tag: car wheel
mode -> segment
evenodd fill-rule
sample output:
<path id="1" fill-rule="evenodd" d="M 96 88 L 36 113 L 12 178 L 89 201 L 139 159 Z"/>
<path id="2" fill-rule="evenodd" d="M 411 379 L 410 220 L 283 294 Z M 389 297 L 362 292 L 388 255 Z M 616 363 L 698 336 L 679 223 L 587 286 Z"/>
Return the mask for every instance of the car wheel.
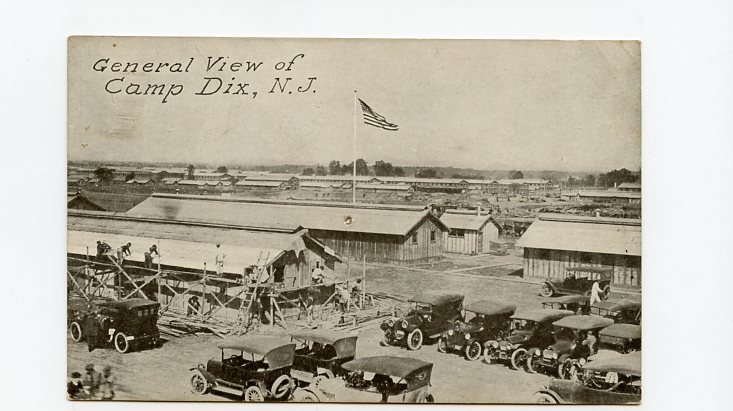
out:
<path id="1" fill-rule="evenodd" d="M 272 394 L 276 399 L 280 399 L 286 397 L 290 393 L 292 386 L 292 379 L 287 375 L 280 375 L 274 382 L 270 390 Z"/>
<path id="2" fill-rule="evenodd" d="M 488 364 L 492 364 L 493 358 L 494 348 L 489 345 L 485 345 L 483 354 L 484 360 L 484 362 Z"/>
<path id="3" fill-rule="evenodd" d="M 246 388 L 244 392 L 243 398 L 244 396 L 244 401 L 249 402 L 264 402 L 264 396 L 262 392 L 258 386 L 254 385 Z"/>
<path id="4" fill-rule="evenodd" d="M 381 343 L 382 346 L 389 346 L 393 345 L 393 339 L 385 335 L 382 340 Z"/>
<path id="5" fill-rule="evenodd" d="M 539 357 L 529 353 L 527 355 L 526 368 L 529 373 L 536 374 L 538 371 L 538 365 Z"/>
<path id="6" fill-rule="evenodd" d="M 320 401 L 316 394 L 315 394 L 309 390 L 306 390 L 301 388 L 297 388 L 293 394 L 293 401 L 296 402 L 320 402 Z"/>
<path id="7" fill-rule="evenodd" d="M 82 340 L 83 336 L 82 330 L 80 324 L 75 321 L 71 323 L 70 328 L 71 337 L 74 342 L 79 342 Z"/>
<path id="8" fill-rule="evenodd" d="M 469 342 L 466 346 L 464 350 L 465 358 L 469 361 L 474 361 L 480 358 L 482 354 L 482 347 L 479 342 L 474 340 L 474 341 Z"/>
<path id="9" fill-rule="evenodd" d="M 423 339 L 423 335 L 421 329 L 414 329 L 407 337 L 407 345 L 408 349 L 413 350 L 418 350 L 422 347 Z"/>
<path id="10" fill-rule="evenodd" d="M 527 361 L 527 350 L 523 348 L 519 348 L 512 353 L 510 360 L 511 368 L 516 369 L 514 370 L 519 370 L 523 368 Z"/>
<path id="11" fill-rule="evenodd" d="M 440 337 L 437 343 L 437 350 L 442 353 L 446 353 L 448 351 L 447 346 L 447 342 L 445 338 L 444 337 Z"/>
<path id="12" fill-rule="evenodd" d="M 552 288 L 549 284 L 545 283 L 544 282 L 540 289 L 540 295 L 545 298 L 553 297 L 554 293 L 554 292 Z"/>
<path id="13" fill-rule="evenodd" d="M 564 361 L 560 362 L 557 367 L 557 374 L 559 378 L 563 380 L 567 380 L 568 378 L 568 363 Z"/>
<path id="14" fill-rule="evenodd" d="M 191 385 L 191 392 L 197 395 L 202 395 L 206 394 L 209 388 L 209 385 L 205 378 L 200 371 L 195 371 L 191 377 L 190 381 Z"/>
<path id="15" fill-rule="evenodd" d="M 535 393 L 535 403 L 538 404 L 558 404 L 558 402 L 555 398 L 548 394 L 544 393 Z"/>
<path id="16" fill-rule="evenodd" d="M 606 285 L 603 289 L 603 292 L 601 296 L 600 296 L 602 300 L 605 300 L 609 298 L 611 290 L 610 285 Z"/>
<path id="17" fill-rule="evenodd" d="M 117 351 L 121 353 L 125 353 L 129 352 L 130 348 L 130 343 L 127 339 L 127 336 L 123 333 L 119 332 L 115 335 L 114 340 L 114 344 Z"/>

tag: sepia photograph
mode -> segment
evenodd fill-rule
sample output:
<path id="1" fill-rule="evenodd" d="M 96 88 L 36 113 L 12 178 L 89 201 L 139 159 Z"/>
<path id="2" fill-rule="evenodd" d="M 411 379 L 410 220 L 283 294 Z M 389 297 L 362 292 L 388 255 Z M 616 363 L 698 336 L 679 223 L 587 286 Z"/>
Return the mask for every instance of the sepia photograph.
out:
<path id="1" fill-rule="evenodd" d="M 67 43 L 67 202 L 66 219 L 67 399 L 74 401 L 286 402 L 500 404 L 638 404 L 642 402 L 642 42 L 633 40 L 521 40 L 70 36 Z"/>

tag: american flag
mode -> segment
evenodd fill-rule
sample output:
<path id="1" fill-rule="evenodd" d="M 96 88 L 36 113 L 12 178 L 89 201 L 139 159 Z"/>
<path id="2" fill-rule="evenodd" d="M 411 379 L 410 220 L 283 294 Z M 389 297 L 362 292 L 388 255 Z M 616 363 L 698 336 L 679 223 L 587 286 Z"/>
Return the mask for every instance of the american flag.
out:
<path id="1" fill-rule="evenodd" d="M 398 125 L 388 122 L 385 117 L 377 113 L 368 105 L 362 100 L 358 99 L 362 109 L 365 124 L 380 128 L 391 131 L 396 131 L 399 129 Z"/>

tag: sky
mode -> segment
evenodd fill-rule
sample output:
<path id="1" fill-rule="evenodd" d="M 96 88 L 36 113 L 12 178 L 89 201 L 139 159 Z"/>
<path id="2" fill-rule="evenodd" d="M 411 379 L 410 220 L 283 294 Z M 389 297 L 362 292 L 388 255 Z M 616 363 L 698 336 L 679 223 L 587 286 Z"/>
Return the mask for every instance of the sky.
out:
<path id="1" fill-rule="evenodd" d="M 202 163 L 214 165 L 327 164 L 331 160 L 352 161 L 356 135 L 356 155 L 371 164 L 378 160 L 409 166 L 424 165 L 498 169 L 603 171 L 617 168 L 639 169 L 641 160 L 641 72 L 640 43 L 633 41 L 562 41 L 287 39 L 71 37 L 68 46 L 68 158 L 72 161 L 120 161 Z M 355 102 L 355 93 L 390 122 L 399 125 L 399 131 L 387 131 L 362 124 Z M 143 92 L 149 84 L 164 84 L 164 95 L 127 95 L 126 87 L 139 83 Z M 242 62 L 241 71 L 206 71 L 207 62 L 221 56 L 226 63 Z M 138 72 L 111 72 L 114 63 L 138 62 Z M 245 84 L 246 95 L 223 94 L 227 82 Z M 224 84 L 217 94 L 195 95 L 214 90 L 215 79 L 202 91 L 207 78 L 220 77 Z M 144 63 L 169 63 L 158 72 L 142 72 Z M 177 62 L 184 69 L 193 58 L 187 73 L 166 71 Z M 273 79 L 292 78 L 282 93 Z M 248 62 L 263 62 L 256 70 L 245 71 Z"/>

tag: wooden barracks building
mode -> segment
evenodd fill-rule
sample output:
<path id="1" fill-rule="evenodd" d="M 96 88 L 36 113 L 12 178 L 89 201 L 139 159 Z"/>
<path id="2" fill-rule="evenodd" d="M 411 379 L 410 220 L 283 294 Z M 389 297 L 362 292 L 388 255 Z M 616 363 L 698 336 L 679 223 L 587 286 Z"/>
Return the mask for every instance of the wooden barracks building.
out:
<path id="1" fill-rule="evenodd" d="M 307 229 L 309 234 L 346 259 L 354 261 L 387 262 L 430 261 L 442 258 L 444 249 L 444 235 L 449 229 L 438 217 L 423 207 L 402 207 L 360 204 L 291 201 L 155 194 L 126 213 L 131 216 L 190 221 L 201 221 L 206 223 L 243 225 L 253 227 L 301 226 Z"/>

